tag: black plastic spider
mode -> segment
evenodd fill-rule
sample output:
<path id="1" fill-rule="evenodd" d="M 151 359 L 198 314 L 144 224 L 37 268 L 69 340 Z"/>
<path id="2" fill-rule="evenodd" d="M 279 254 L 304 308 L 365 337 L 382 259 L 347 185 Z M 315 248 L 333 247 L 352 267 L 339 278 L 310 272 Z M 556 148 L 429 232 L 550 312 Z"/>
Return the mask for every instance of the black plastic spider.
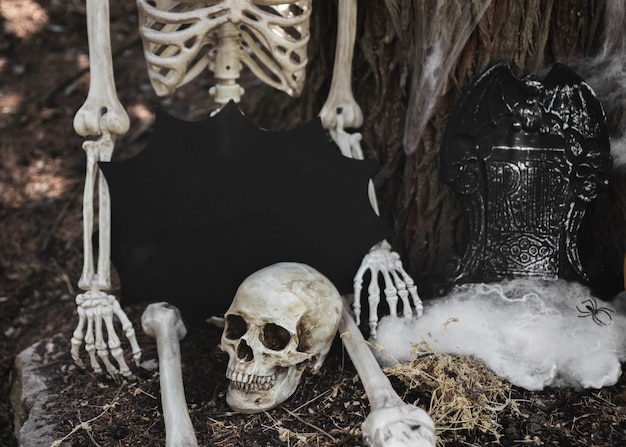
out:
<path id="1" fill-rule="evenodd" d="M 614 310 L 607 307 L 598 307 L 598 303 L 593 297 L 582 302 L 581 305 L 584 305 L 584 309 L 580 309 L 577 305 L 576 308 L 581 314 L 577 317 L 582 318 L 591 316 L 593 321 L 597 324 L 601 326 L 607 326 L 612 324 L 612 318 L 611 313 L 614 313 Z M 608 322 L 603 321 L 604 316 L 609 318 Z"/>

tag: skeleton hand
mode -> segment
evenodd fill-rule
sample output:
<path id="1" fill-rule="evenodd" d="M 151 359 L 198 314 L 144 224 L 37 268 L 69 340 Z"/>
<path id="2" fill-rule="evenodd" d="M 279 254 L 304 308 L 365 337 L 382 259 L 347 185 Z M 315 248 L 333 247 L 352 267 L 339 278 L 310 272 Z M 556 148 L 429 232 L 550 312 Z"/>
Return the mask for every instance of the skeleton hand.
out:
<path id="1" fill-rule="evenodd" d="M 434 425 L 431 418 L 424 410 L 412 405 L 401 402 L 395 406 L 376 409 L 370 413 L 362 425 L 364 441 L 367 446 L 378 447 L 430 447 L 435 446 L 435 438 Z"/>
<path id="2" fill-rule="evenodd" d="M 412 305 L 418 317 L 422 315 L 423 307 L 412 278 L 404 270 L 399 254 L 392 251 L 388 242 L 384 241 L 374 247 L 364 258 L 355 276 L 354 283 L 354 298 L 353 309 L 355 314 L 357 325 L 360 324 L 360 298 L 363 282 L 363 277 L 368 270 L 372 273 L 368 290 L 369 316 L 370 336 L 376 338 L 376 330 L 378 322 L 378 306 L 380 302 L 380 288 L 378 282 L 379 273 L 383 277 L 385 286 L 384 290 L 385 298 L 389 306 L 390 313 L 393 317 L 398 315 L 399 297 L 402 304 L 403 316 L 407 318 L 413 316 Z"/>
<path id="3" fill-rule="evenodd" d="M 122 309 L 114 296 L 99 290 L 97 274 L 93 277 L 90 290 L 82 294 L 77 295 L 76 300 L 79 321 L 71 341 L 71 354 L 74 361 L 80 368 L 85 366 L 80 356 L 79 351 L 84 339 L 86 352 L 88 352 L 92 369 L 97 373 L 103 372 L 96 355 L 100 358 L 106 369 L 108 374 L 114 375 L 118 373 L 117 369 L 110 360 L 109 353 L 113 356 L 119 367 L 119 372 L 124 376 L 129 376 L 131 372 L 124 358 L 119 337 L 117 336 L 113 321 L 113 316 L 117 317 L 122 324 L 122 328 L 131 345 L 134 361 L 138 366 L 141 355 L 141 350 L 137 342 L 132 324 Z M 103 328 L 104 323 L 108 339 L 106 343 Z"/>

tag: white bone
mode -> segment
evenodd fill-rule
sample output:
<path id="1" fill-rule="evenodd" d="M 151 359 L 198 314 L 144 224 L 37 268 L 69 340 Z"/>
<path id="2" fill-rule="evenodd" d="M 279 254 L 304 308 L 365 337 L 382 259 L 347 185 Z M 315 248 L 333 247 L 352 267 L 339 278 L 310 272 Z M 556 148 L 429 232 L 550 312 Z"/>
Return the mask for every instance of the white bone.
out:
<path id="1" fill-rule="evenodd" d="M 179 340 L 185 337 L 187 331 L 177 308 L 167 303 L 155 303 L 147 306 L 141 318 L 142 328 L 147 335 L 156 338 L 159 361 L 161 396 L 166 433 L 166 447 L 194 447 L 198 445 L 195 433 L 190 419 L 185 397 L 183 383 Z"/>
<path id="2" fill-rule="evenodd" d="M 123 330 L 131 345 L 134 360 L 137 365 L 141 356 L 141 350 L 137 342 L 134 330 L 130 321 L 120 307 L 114 296 L 99 290 L 97 274 L 93 276 L 92 288 L 84 293 L 77 295 L 76 300 L 78 307 L 79 322 L 73 334 L 71 341 L 71 355 L 77 365 L 84 366 L 79 354 L 81 346 L 84 340 L 86 350 L 89 355 L 91 367 L 95 372 L 99 373 L 103 370 L 97 360 L 98 356 L 109 374 L 114 375 L 118 373 L 117 369 L 111 362 L 109 358 L 109 351 L 119 366 L 119 373 L 128 377 L 131 373 L 124 358 L 120 340 L 115 331 L 113 320 L 114 315 L 120 320 Z M 102 326 L 103 321 L 108 339 L 105 343 L 105 332 Z"/>
<path id="3" fill-rule="evenodd" d="M 110 288 L 110 198 L 106 181 L 99 171 L 97 161 L 110 161 L 114 147 L 114 136 L 106 134 L 94 141 L 85 141 L 82 146 L 87 156 L 85 185 L 83 197 L 83 243 L 84 257 L 82 274 L 78 284 L 81 289 L 86 290 L 90 288 L 94 275 L 98 275 L 99 281 L 98 285 L 100 289 L 106 290 Z M 94 267 L 92 235 L 93 231 L 94 207 L 94 190 L 96 186 L 96 181 L 99 194 L 99 242 L 98 265 L 97 272 Z"/>
<path id="4" fill-rule="evenodd" d="M 300 263 L 284 262 L 265 267 L 246 278 L 239 287 L 231 305 L 225 315 L 225 327 L 221 341 L 221 349 L 230 356 L 226 375 L 230 382 L 226 401 L 232 409 L 245 413 L 254 413 L 267 410 L 281 404 L 294 393 L 305 369 L 316 372 L 320 369 L 334 339 L 341 316 L 342 302 L 339 293 L 330 280 L 311 267 Z M 282 341 L 273 345 L 267 341 Z"/>
<path id="5" fill-rule="evenodd" d="M 140 19 L 140 31 L 144 44 L 144 50 L 151 82 L 158 95 L 170 95 L 179 87 L 195 78 L 208 66 L 216 75 L 216 87 L 210 90 L 220 105 L 231 99 L 238 102 L 243 91 L 237 83 L 241 63 L 245 64 L 260 80 L 291 95 L 298 95 L 302 89 L 307 60 L 306 47 L 309 37 L 309 21 L 311 9 L 311 0 L 276 1 L 272 0 L 227 0 L 212 4 L 196 1 L 160 1 L 152 4 L 146 0 L 137 0 Z M 200 53 L 206 48 L 210 49 L 205 55 Z"/>
<path id="6" fill-rule="evenodd" d="M 389 306 L 390 314 L 395 317 L 398 313 L 398 306 L 402 303 L 402 317 L 407 318 L 413 317 L 413 307 L 418 318 L 423 314 L 423 305 L 413 280 L 404 269 L 399 254 L 391 250 L 389 245 L 385 240 L 373 247 L 363 259 L 354 279 L 354 298 L 353 308 L 357 324 L 360 324 L 360 298 L 363 282 L 363 278 L 368 271 L 371 277 L 368 289 L 369 320 L 370 336 L 375 339 L 377 334 L 378 316 L 378 306 L 380 302 L 380 289 L 378 285 L 378 278 L 381 274 L 385 285 L 384 292 L 385 298 Z"/>
<path id="7" fill-rule="evenodd" d="M 357 0 L 339 0 L 337 40 L 332 79 L 328 97 L 319 114 L 323 124 L 326 129 L 337 127 L 337 115 L 341 114 L 343 118 L 343 125 L 347 128 L 357 128 L 361 126 L 363 121 L 363 114 L 353 95 L 351 84 L 352 76 L 352 64 L 356 31 L 357 7 Z"/>
<path id="8" fill-rule="evenodd" d="M 421 408 L 404 403 L 394 390 L 389 380 L 380 368 L 376 360 L 349 311 L 350 306 L 344 297 L 344 307 L 339 329 L 343 343 L 357 371 L 370 402 L 371 411 L 362 425 L 362 429 L 366 445 L 377 447 L 435 447 L 435 428 L 431 417 Z"/>
<path id="9" fill-rule="evenodd" d="M 354 98 L 351 85 L 352 61 L 356 27 L 357 0 L 339 0 L 337 47 L 335 57 L 333 73 L 329 95 L 320 113 L 320 117 L 325 128 L 329 130 L 330 134 L 344 156 L 357 159 L 364 159 L 360 144 L 361 133 L 347 133 L 344 128 L 361 126 L 363 119 L 361 110 Z M 383 291 L 392 316 L 397 315 L 398 305 L 402 303 L 403 317 L 412 317 L 412 305 L 418 317 L 422 314 L 422 303 L 418 295 L 414 282 L 404 269 L 398 253 L 394 252 L 387 241 L 383 241 L 371 249 L 364 258 L 354 278 L 354 302 L 353 306 L 357 324 L 360 324 L 360 297 L 363 285 L 363 277 L 368 272 L 372 273 L 368 290 L 368 296 L 370 335 L 375 339 L 378 322 L 378 306 L 380 302 L 380 289 L 377 276 L 381 275 L 385 286 Z M 380 214 L 373 181 L 369 181 L 368 189 L 369 198 L 375 213 Z"/>
<path id="10" fill-rule="evenodd" d="M 124 359 L 123 351 L 113 323 L 113 316 L 118 318 L 131 345 L 134 360 L 138 365 L 141 353 L 132 325 L 114 296 L 103 292 L 111 288 L 110 269 L 110 197 L 107 183 L 99 171 L 97 163 L 101 161 L 110 161 L 114 148 L 116 137 L 129 130 L 129 118 L 117 96 L 114 80 L 109 27 L 109 1 L 87 0 L 87 27 L 90 61 L 90 85 L 86 101 L 74 116 L 74 127 L 77 133 L 83 136 L 100 136 L 95 140 L 85 141 L 82 146 L 86 153 L 87 161 L 85 185 L 83 199 L 83 245 L 84 255 L 82 272 L 78 284 L 81 289 L 87 291 L 76 297 L 79 321 L 71 341 L 71 351 L 73 359 L 80 366 L 84 366 L 79 354 L 83 340 L 89 356 L 92 369 L 96 372 L 102 372 L 100 361 L 110 375 L 119 371 L 110 360 L 109 353 L 118 364 L 120 373 L 125 376 L 130 375 L 130 370 Z M 94 227 L 94 192 L 97 187 L 99 210 L 98 214 L 99 246 L 97 266 L 94 266 L 92 235 Z"/>
<path id="11" fill-rule="evenodd" d="M 362 136 L 359 132 L 349 133 L 345 131 L 344 122 L 344 117 L 343 112 L 339 113 L 336 113 L 334 117 L 335 127 L 325 127 L 329 132 L 334 141 L 344 156 L 350 158 L 358 159 L 362 160 L 364 157 L 360 144 Z M 379 211 L 376 194 L 373 182 L 371 180 L 368 184 L 368 196 L 373 209 L 379 215 Z"/>
<path id="12" fill-rule="evenodd" d="M 90 66 L 90 85 L 87 99 L 74 117 L 74 128 L 80 136 L 111 134 L 120 135 L 128 131 L 130 124 L 129 119 L 117 96 L 114 80 L 109 27 L 109 0 L 87 0 L 86 4 L 87 12 L 87 29 L 89 46 Z"/>

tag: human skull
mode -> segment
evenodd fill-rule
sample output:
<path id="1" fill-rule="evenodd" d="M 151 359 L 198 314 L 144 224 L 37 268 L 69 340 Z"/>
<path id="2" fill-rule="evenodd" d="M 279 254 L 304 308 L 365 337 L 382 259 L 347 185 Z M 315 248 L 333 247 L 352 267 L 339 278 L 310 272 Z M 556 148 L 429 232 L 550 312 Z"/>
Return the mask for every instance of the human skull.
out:
<path id="1" fill-rule="evenodd" d="M 230 382 L 227 394 L 227 402 L 232 409 L 243 413 L 254 413 L 264 411 L 279 405 L 293 394 L 305 368 L 317 373 L 329 351 L 341 317 L 342 301 L 338 291 L 328 279 L 310 266 L 297 263 L 278 263 L 255 272 L 241 284 L 230 307 L 225 315 L 225 326 L 221 341 L 221 349 L 230 356 L 226 375 Z"/>

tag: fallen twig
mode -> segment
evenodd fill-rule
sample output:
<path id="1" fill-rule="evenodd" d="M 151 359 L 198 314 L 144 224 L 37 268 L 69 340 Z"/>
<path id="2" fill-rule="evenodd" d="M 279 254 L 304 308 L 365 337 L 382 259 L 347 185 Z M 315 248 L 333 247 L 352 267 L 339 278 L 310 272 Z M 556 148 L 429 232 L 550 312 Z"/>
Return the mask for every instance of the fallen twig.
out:
<path id="1" fill-rule="evenodd" d="M 88 435 L 97 447 L 101 447 L 93 438 L 91 434 L 91 423 L 97 420 L 106 414 L 110 410 L 108 409 L 114 408 L 118 401 L 123 388 L 124 388 L 125 384 L 122 384 L 118 391 L 116 395 L 110 403 L 103 406 L 103 411 L 99 414 L 92 418 L 88 420 L 83 422 L 80 415 L 80 410 L 78 410 L 78 415 L 79 423 L 75 425 L 69 433 L 63 437 L 54 441 L 49 447 L 60 447 L 62 443 L 68 439 L 77 432 L 82 429 L 86 431 Z"/>

